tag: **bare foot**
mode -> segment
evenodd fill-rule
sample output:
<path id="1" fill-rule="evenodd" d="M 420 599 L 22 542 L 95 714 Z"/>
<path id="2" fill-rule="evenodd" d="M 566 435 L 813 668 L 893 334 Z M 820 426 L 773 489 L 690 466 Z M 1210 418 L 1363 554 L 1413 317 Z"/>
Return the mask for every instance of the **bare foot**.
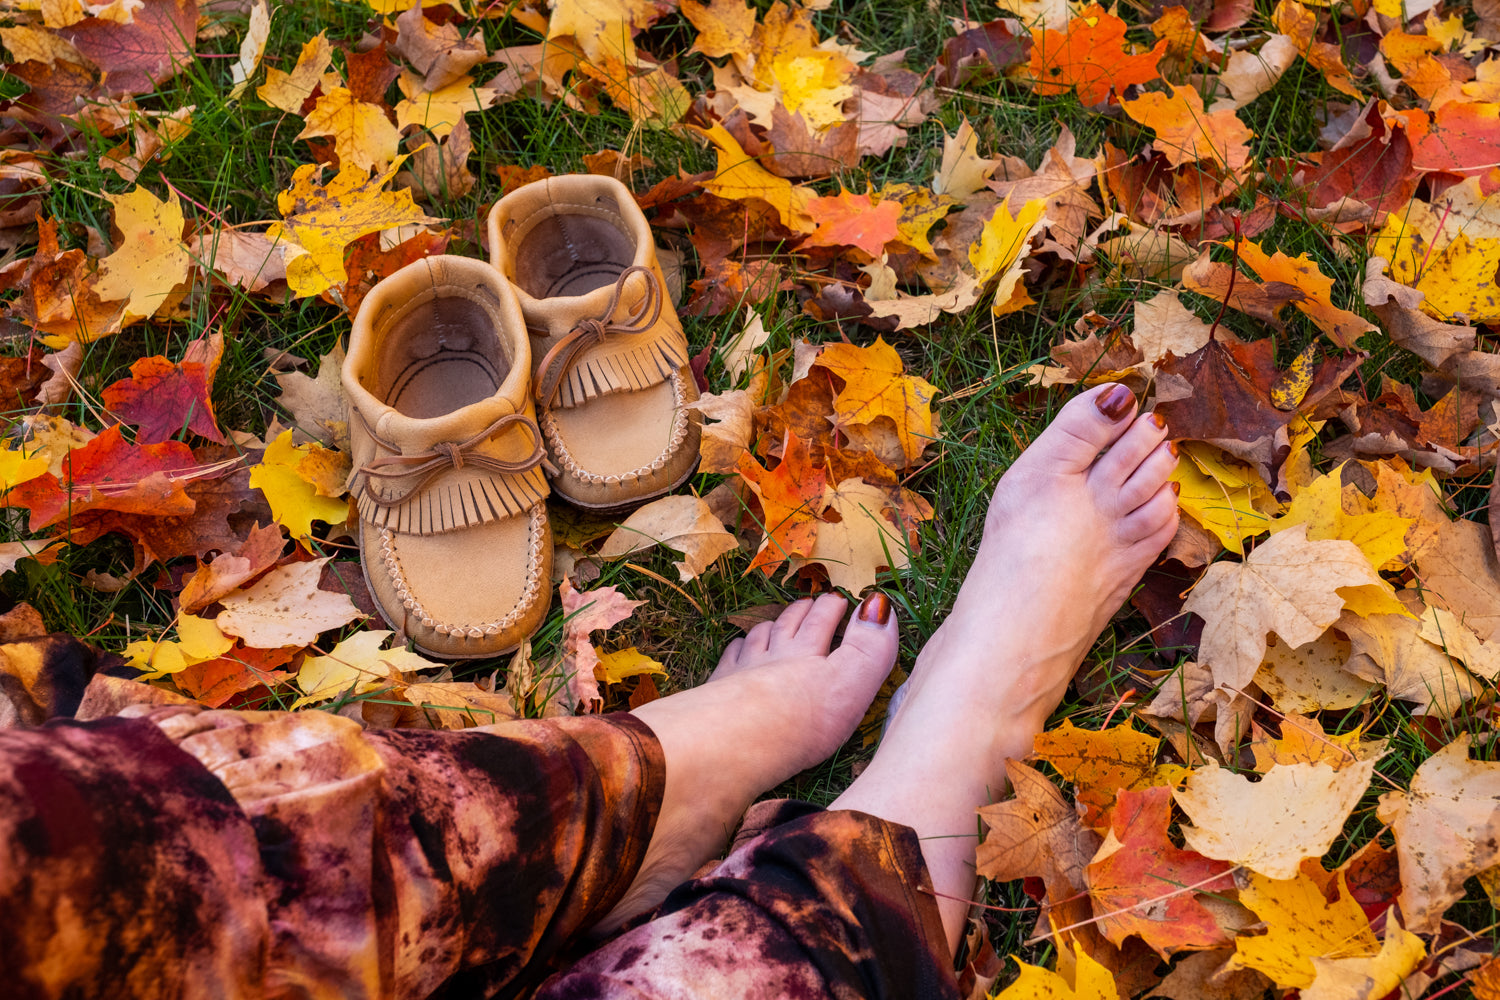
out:
<path id="1" fill-rule="evenodd" d="M 957 940 L 972 889 L 976 822 L 972 810 L 1004 792 L 1004 760 L 1025 757 L 1093 641 L 1177 529 L 1176 496 L 1167 479 L 1177 460 L 1162 423 L 1155 415 L 1135 415 L 1134 397 L 1121 386 L 1104 386 L 1072 400 L 1003 476 L 993 496 L 980 548 L 952 612 L 919 655 L 908 689 L 870 766 L 832 807 L 855 809 L 913 826 L 921 837 L 951 943 Z"/>
<path id="2" fill-rule="evenodd" d="M 633 713 L 651 728 L 662 746 L 667 768 L 663 805 L 640 871 L 620 903 L 595 928 L 606 932 L 655 905 L 724 847 L 747 807 L 761 794 L 795 774 L 826 759 L 851 736 L 895 661 L 899 635 L 887 598 L 877 593 L 860 605 L 837 649 L 830 651 L 836 628 L 849 606 L 842 596 L 830 594 L 793 603 L 773 622 L 763 622 L 729 645 L 707 683 L 644 705 Z"/>

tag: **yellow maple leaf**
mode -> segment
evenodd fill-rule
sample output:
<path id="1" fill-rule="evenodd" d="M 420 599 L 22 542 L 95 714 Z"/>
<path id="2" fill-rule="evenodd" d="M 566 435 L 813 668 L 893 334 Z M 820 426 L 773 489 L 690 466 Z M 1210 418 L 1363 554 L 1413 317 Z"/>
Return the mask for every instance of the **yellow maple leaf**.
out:
<path id="1" fill-rule="evenodd" d="M 1265 531 L 1279 505 L 1268 487 L 1249 467 L 1230 459 L 1217 449 L 1199 442 L 1184 442 L 1176 469 L 1169 478 L 1180 486 L 1178 507 L 1200 525 L 1214 534 L 1228 551 L 1242 556 L 1244 541 Z"/>
<path id="2" fill-rule="evenodd" d="M 99 279 L 92 289 L 103 300 L 126 300 L 124 323 L 153 316 L 166 302 L 175 288 L 187 280 L 193 259 L 181 239 L 185 221 L 176 191 L 170 191 L 167 202 L 162 202 L 144 188 L 137 187 L 122 195 L 102 194 L 115 208 L 114 225 L 122 235 L 116 251 L 99 262 Z"/>
<path id="3" fill-rule="evenodd" d="M 423 77 L 408 70 L 401 74 L 398 84 L 406 99 L 400 102 L 395 109 L 398 127 L 403 130 L 412 125 L 420 126 L 440 139 L 446 137 L 453 129 L 464 114 L 483 110 L 493 103 L 499 92 L 494 89 L 476 86 L 471 77 L 466 76 L 435 91 L 424 90 Z"/>
<path id="4" fill-rule="evenodd" d="M 1466 324 L 1500 321 L 1500 291 L 1494 278 L 1500 265 L 1500 238 L 1475 237 L 1440 226 L 1430 206 L 1415 200 L 1406 210 L 1391 212 L 1381 230 L 1371 240 L 1371 253 L 1388 259 L 1391 278 L 1425 293 L 1419 308 L 1436 318 L 1451 321 L 1461 316 Z"/>
<path id="5" fill-rule="evenodd" d="M 610 58 L 631 67 L 637 66 L 638 59 L 633 37 L 635 31 L 650 24 L 657 15 L 651 0 L 555 0 L 546 36 L 550 40 L 572 37 L 590 61 L 597 62 Z"/>
<path id="6" fill-rule="evenodd" d="M 1029 200 L 1012 216 L 1008 197 L 984 225 L 979 238 L 969 247 L 969 259 L 976 271 L 978 283 L 983 286 L 998 276 L 992 310 L 995 316 L 1004 315 L 1034 304 L 1022 283 L 1024 259 L 1030 254 L 1033 239 L 1051 221 L 1045 215 L 1046 199 Z"/>
<path id="7" fill-rule="evenodd" d="M 788 560 L 788 574 L 794 574 L 804 566 L 815 563 L 823 566 L 834 586 L 857 595 L 875 584 L 881 567 L 897 572 L 909 566 L 908 543 L 887 513 L 892 506 L 889 496 L 884 490 L 859 478 L 848 478 L 836 485 L 827 485 L 821 504 L 824 520 L 820 523 L 812 546 L 806 557 L 794 556 Z M 838 521 L 827 519 L 830 511 L 836 513 Z"/>
<path id="8" fill-rule="evenodd" d="M 1356 488 L 1342 484 L 1342 463 L 1332 471 L 1314 480 L 1300 491 L 1288 506 L 1284 515 L 1271 522 L 1269 526 L 1273 533 L 1299 523 L 1308 524 L 1308 539 L 1342 538 L 1357 545 L 1377 570 L 1400 570 L 1404 565 L 1399 557 L 1406 553 L 1405 534 L 1415 520 L 1396 516 L 1388 511 L 1366 513 L 1347 509 L 1343 497 Z"/>
<path id="9" fill-rule="evenodd" d="M 854 95 L 854 88 L 849 82 L 849 61 L 836 53 L 819 50 L 810 54 L 784 54 L 772 62 L 769 71 L 772 79 L 779 88 L 783 103 L 788 112 L 800 115 L 813 129 L 822 129 L 846 120 L 841 105 Z"/>
<path id="10" fill-rule="evenodd" d="M 268 104 L 288 113 L 300 114 L 302 105 L 318 85 L 324 72 L 332 63 L 332 48 L 323 31 L 304 44 L 294 67 L 290 73 L 271 67 L 266 68 L 266 82 L 257 89 L 256 94 Z"/>
<path id="11" fill-rule="evenodd" d="M 893 183 L 885 185 L 874 197 L 880 201 L 893 201 L 901 204 L 901 214 L 897 223 L 897 240 L 929 258 L 936 258 L 936 252 L 928 236 L 931 227 L 944 218 L 959 201 L 951 196 L 937 195 L 928 189 L 905 183 Z"/>
<path id="12" fill-rule="evenodd" d="M 183 613 L 179 615 L 177 622 L 178 639 L 139 640 L 128 644 L 122 653 L 128 663 L 144 672 L 141 681 L 180 672 L 189 666 L 219 657 L 233 647 L 234 639 L 224 634 L 214 621 Z"/>
<path id="13" fill-rule="evenodd" d="M 346 501 L 319 495 L 314 485 L 299 475 L 298 465 L 310 456 L 311 446 L 293 447 L 292 432 L 289 428 L 278 436 L 265 451 L 262 462 L 250 467 L 250 486 L 262 490 L 277 521 L 286 526 L 293 537 L 302 540 L 311 533 L 314 519 L 337 525 L 347 519 L 349 509 Z"/>
<path id="14" fill-rule="evenodd" d="M 904 366 L 895 349 L 878 336 L 875 343 L 863 348 L 850 344 L 837 343 L 826 346 L 818 355 L 815 363 L 844 379 L 846 384 L 835 399 L 834 408 L 841 421 L 853 424 L 868 424 L 882 417 L 893 420 L 909 463 L 914 463 L 923 451 L 937 436 L 936 424 L 930 407 L 937 388 L 921 377 L 904 374 Z"/>
<path id="15" fill-rule="evenodd" d="M 720 124 L 715 122 L 709 129 L 695 129 L 717 148 L 717 162 L 715 176 L 702 185 L 705 190 L 720 197 L 733 200 L 755 198 L 765 202 L 778 212 L 783 225 L 797 232 L 810 233 L 817 227 L 808 213 L 808 203 L 813 195 L 806 187 L 794 185 L 788 180 L 772 174 L 747 154 L 735 138 Z"/>
<path id="16" fill-rule="evenodd" d="M 313 702 L 326 700 L 346 691 L 357 693 L 372 690 L 391 683 L 391 675 L 440 666 L 402 647 L 387 649 L 381 648 L 394 633 L 389 630 L 365 630 L 338 643 L 327 655 L 305 657 L 296 677 L 297 686 L 305 693 L 290 706 L 294 710 Z"/>
<path id="17" fill-rule="evenodd" d="M 660 662 L 642 653 L 635 646 L 611 652 L 598 652 L 598 662 L 594 668 L 596 680 L 609 684 L 618 683 L 630 677 L 646 674 L 666 675 L 666 671 Z"/>
<path id="18" fill-rule="evenodd" d="M 699 33 L 690 51 L 696 51 L 713 58 L 720 58 L 749 51 L 756 22 L 756 11 L 742 0 L 713 0 L 707 5 L 691 0 L 682 0 L 681 9 L 685 17 L 698 29 Z"/>
<path id="19" fill-rule="evenodd" d="M 409 190 L 391 192 L 382 189 L 395 175 L 405 158 L 399 156 L 387 171 L 368 178 L 363 170 L 347 165 L 326 185 L 319 183 L 322 167 L 313 163 L 297 167 L 290 189 L 278 195 L 278 206 L 285 219 L 267 230 L 268 238 L 287 242 L 306 253 L 288 254 L 287 283 L 296 296 L 313 296 L 347 280 L 343 256 L 347 244 L 364 235 L 401 225 L 433 223 L 415 204 Z"/>
<path id="20" fill-rule="evenodd" d="M 1073 970 L 1072 982 L 1058 973 L 1017 960 L 1020 970 L 1017 980 L 996 996 L 996 1000 L 1115 1000 L 1120 995 L 1113 976 L 1107 968 L 1089 956 L 1082 946 L 1075 942 L 1072 962 Z"/>
<path id="21" fill-rule="evenodd" d="M 336 87 L 321 96 L 307 117 L 304 129 L 297 135 L 297 139 L 326 136 L 332 137 L 341 170 L 356 166 L 367 173 L 374 169 L 383 169 L 396 157 L 401 133 L 387 118 L 385 110 L 377 105 L 358 100 L 346 87 Z"/>
<path id="22" fill-rule="evenodd" d="M 1227 964 L 1233 968 L 1255 968 L 1284 988 L 1304 988 L 1311 985 L 1317 976 L 1314 958 L 1373 956 L 1381 949 L 1362 909 L 1349 895 L 1342 872 L 1334 882 L 1337 897 L 1330 903 L 1317 883 L 1303 873 L 1289 880 L 1274 880 L 1251 870 L 1247 887 L 1240 892 L 1240 902 L 1253 911 L 1268 926 L 1264 935 L 1242 935 L 1236 938 L 1236 951 Z"/>

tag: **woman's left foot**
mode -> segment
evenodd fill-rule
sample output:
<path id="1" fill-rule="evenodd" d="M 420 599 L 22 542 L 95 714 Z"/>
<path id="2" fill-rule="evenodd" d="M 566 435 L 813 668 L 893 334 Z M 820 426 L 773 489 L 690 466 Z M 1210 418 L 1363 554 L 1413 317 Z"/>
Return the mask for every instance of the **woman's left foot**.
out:
<path id="1" fill-rule="evenodd" d="M 763 792 L 825 759 L 849 739 L 896 660 L 898 633 L 889 600 L 877 593 L 860 605 L 836 650 L 830 647 L 849 603 L 838 594 L 792 603 L 775 621 L 762 623 L 729 645 L 707 683 L 646 704 L 632 713 L 653 729 L 666 759 L 666 787 L 659 817 L 640 870 L 620 903 L 596 927 L 605 932 L 658 905 L 668 893 L 721 851 L 747 808 Z"/>

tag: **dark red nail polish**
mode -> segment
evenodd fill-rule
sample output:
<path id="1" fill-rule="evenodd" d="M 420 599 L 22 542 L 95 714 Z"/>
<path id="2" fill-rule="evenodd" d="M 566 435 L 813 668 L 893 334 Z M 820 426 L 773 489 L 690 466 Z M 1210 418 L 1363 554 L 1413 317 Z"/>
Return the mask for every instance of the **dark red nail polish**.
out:
<path id="1" fill-rule="evenodd" d="M 1116 383 L 1096 398 L 1096 405 L 1102 415 L 1112 422 L 1118 421 L 1133 409 L 1135 401 L 1133 393 L 1126 387 Z"/>
<path id="2" fill-rule="evenodd" d="M 1163 416 L 1156 412 L 1152 412 L 1149 417 L 1154 425 L 1158 430 L 1164 430 L 1166 427 L 1166 420 Z"/>
<path id="3" fill-rule="evenodd" d="M 1180 496 L 1181 492 L 1181 484 L 1176 481 L 1172 481 L 1170 484 L 1174 496 Z"/>
<path id="4" fill-rule="evenodd" d="M 891 607 L 889 599 L 883 592 L 875 591 L 865 598 L 859 607 L 857 615 L 862 622 L 882 626 L 886 625 L 890 619 Z"/>
<path id="5" fill-rule="evenodd" d="M 1174 441 L 1168 441 L 1168 447 L 1169 453 L 1175 458 L 1179 457 L 1179 453 L 1180 451 L 1178 443 Z"/>

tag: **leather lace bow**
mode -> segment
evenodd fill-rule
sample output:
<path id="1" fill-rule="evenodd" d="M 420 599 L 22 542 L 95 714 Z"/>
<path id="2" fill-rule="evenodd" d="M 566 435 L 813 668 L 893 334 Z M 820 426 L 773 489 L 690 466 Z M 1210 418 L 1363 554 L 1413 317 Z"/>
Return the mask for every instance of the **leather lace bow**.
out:
<path id="1" fill-rule="evenodd" d="M 367 494 L 376 505 L 385 508 L 397 506 L 426 487 L 433 478 L 449 469 L 461 469 L 467 466 L 501 474 L 522 474 L 542 465 L 551 476 L 558 473 L 547 459 L 541 432 L 534 420 L 523 414 L 508 414 L 500 418 L 479 433 L 461 442 L 440 442 L 427 451 L 409 455 L 394 454 L 378 457 L 358 469 L 355 477 L 390 479 L 421 476 L 417 483 L 399 496 L 387 499 L 370 489 Z M 532 454 L 517 461 L 498 459 L 471 451 L 474 447 L 510 426 L 523 426 L 530 432 L 534 443 Z M 362 415 L 358 417 L 377 444 L 388 451 L 399 452 L 398 448 L 375 435 Z"/>
<path id="2" fill-rule="evenodd" d="M 634 265 L 623 270 L 617 280 L 612 298 L 600 317 L 582 319 L 549 350 L 540 363 L 534 392 L 538 404 L 549 409 L 556 400 L 565 378 L 584 351 L 610 336 L 642 334 L 654 328 L 663 308 L 663 296 L 659 280 L 649 267 Z M 623 322 L 616 322 L 612 318 L 620 302 L 627 281 L 636 272 L 644 276 L 646 284 L 646 293 L 636 310 Z"/>

